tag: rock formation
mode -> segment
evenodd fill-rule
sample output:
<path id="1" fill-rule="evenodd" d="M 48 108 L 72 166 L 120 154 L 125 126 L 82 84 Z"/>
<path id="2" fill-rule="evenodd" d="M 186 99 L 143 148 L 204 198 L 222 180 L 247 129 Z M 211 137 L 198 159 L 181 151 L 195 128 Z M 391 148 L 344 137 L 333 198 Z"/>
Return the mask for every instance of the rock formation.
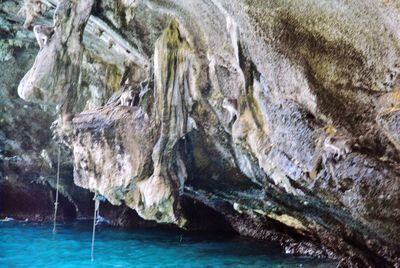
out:
<path id="1" fill-rule="evenodd" d="M 295 1 L 229 0 L 125 1 L 61 0 L 55 16 L 55 31 L 49 43 L 37 55 L 32 67 L 19 83 L 18 95 L 25 100 L 45 105 L 57 106 L 58 119 L 53 126 L 54 139 L 72 153 L 73 179 L 76 185 L 105 196 L 110 203 L 117 206 L 127 205 L 145 219 L 187 228 L 192 224 L 187 200 L 198 202 L 218 212 L 240 234 L 281 243 L 286 252 L 343 259 L 340 265 L 383 267 L 400 264 L 400 171 L 399 164 L 400 136 L 399 112 L 400 102 L 400 6 L 396 0 L 305 0 Z M 120 82 L 122 76 L 131 76 L 129 87 L 138 94 L 140 100 L 132 106 L 119 106 L 119 98 L 126 85 Z M 349 146 L 341 157 L 332 157 L 323 145 L 326 137 L 338 136 Z M 18 45 L 10 41 L 1 50 L 2 66 L 28 50 L 10 51 Z M 6 15 L 0 25 L 19 24 L 21 28 L 25 18 L 16 18 L 8 11 L 12 3 L 1 3 L 1 13 Z M 44 14 L 43 22 L 51 22 L 53 5 L 49 3 L 48 15 Z M 229 99 L 237 111 L 229 114 L 224 99 Z M 13 31 L 2 26 L 0 34 L 5 35 Z M 10 172 L 2 171 L 1 180 Z"/>

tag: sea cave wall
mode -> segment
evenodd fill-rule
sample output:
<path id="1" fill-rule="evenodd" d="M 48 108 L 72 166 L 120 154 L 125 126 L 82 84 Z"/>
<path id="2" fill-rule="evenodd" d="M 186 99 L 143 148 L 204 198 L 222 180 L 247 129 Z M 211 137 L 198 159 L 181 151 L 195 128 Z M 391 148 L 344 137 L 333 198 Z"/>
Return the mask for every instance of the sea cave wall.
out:
<path id="1" fill-rule="evenodd" d="M 238 0 L 117 1 L 61 0 L 59 4 L 48 0 L 34 23 L 56 26 L 49 42 L 39 51 L 31 31 L 23 28 L 24 18 L 15 15 L 23 2 L 5 1 L 1 4 L 1 65 L 5 71 L 1 81 L 5 104 L 2 108 L 0 189 L 26 187 L 24 192 L 35 191 L 39 180 L 50 189 L 54 189 L 54 169 L 57 147 L 62 148 L 64 161 L 63 196 L 79 210 L 85 210 L 94 192 L 107 198 L 110 215 L 117 205 L 127 211 L 135 211 L 143 219 L 190 229 L 200 220 L 192 214 L 196 206 L 201 206 L 205 217 L 218 214 L 215 225 L 228 225 L 240 234 L 281 243 L 287 253 L 292 253 L 341 259 L 341 265 L 381 267 L 398 265 L 400 261 L 400 200 L 399 137 L 400 85 L 400 4 L 395 0 L 364 1 L 324 0 L 278 1 Z M 124 100 L 128 91 L 132 99 L 127 106 Z M 32 140 L 27 147 L 18 144 Z"/>

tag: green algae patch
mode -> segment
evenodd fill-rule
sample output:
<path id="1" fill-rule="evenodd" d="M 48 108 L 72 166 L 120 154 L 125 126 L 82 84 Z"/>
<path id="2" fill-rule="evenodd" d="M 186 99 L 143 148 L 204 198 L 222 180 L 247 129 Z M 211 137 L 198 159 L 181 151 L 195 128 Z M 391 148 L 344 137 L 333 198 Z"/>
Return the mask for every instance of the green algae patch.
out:
<path id="1" fill-rule="evenodd" d="M 122 74 L 119 68 L 115 65 L 108 65 L 106 71 L 106 75 L 107 87 L 113 92 L 118 91 L 120 88 L 120 81 Z"/>

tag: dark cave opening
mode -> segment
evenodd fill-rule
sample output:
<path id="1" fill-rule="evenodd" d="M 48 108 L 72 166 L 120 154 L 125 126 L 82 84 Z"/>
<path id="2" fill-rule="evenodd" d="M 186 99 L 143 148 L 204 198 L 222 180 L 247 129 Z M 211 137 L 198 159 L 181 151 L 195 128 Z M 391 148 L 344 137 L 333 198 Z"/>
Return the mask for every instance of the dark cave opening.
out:
<path id="1" fill-rule="evenodd" d="M 214 232 L 223 233 L 229 235 L 233 235 L 238 234 L 224 216 L 213 209 L 204 204 L 185 195 L 181 199 L 181 204 L 183 212 L 186 217 L 188 221 L 187 227 L 188 231 Z"/>
<path id="2" fill-rule="evenodd" d="M 9 182 L 0 183 L 0 218 L 10 217 L 18 220 L 43 221 L 53 219 L 54 211 L 54 202 L 55 190 L 46 185 L 32 183 L 28 184 L 20 183 L 15 184 Z M 68 200 L 68 199 L 61 194 L 59 196 L 58 219 L 61 220 L 74 220 L 77 216 L 76 206 Z"/>
<path id="3" fill-rule="evenodd" d="M 60 217 L 64 220 L 73 220 L 77 219 L 77 210 L 74 204 L 67 199 L 67 198 L 60 194 L 59 197 L 59 207 L 58 209 L 59 213 L 59 217 Z"/>

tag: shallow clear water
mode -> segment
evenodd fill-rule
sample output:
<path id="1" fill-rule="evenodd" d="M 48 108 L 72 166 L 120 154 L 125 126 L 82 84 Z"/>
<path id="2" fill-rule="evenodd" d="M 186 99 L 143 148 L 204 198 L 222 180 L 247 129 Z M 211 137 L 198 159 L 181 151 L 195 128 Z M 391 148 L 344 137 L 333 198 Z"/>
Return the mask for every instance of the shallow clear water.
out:
<path id="1" fill-rule="evenodd" d="M 95 245 L 95 261 L 90 261 L 91 235 L 91 226 L 89 222 L 77 222 L 59 225 L 57 233 L 52 234 L 52 224 L 44 224 L 9 222 L 0 222 L 0 267 L 105 267 L 301 267 L 335 267 L 332 263 L 306 258 L 301 258 L 282 254 L 278 248 L 257 241 L 235 237 L 225 237 L 216 235 L 192 234 L 184 234 L 177 232 L 153 229 L 137 230 L 124 230 L 103 226 L 98 226 Z"/>

